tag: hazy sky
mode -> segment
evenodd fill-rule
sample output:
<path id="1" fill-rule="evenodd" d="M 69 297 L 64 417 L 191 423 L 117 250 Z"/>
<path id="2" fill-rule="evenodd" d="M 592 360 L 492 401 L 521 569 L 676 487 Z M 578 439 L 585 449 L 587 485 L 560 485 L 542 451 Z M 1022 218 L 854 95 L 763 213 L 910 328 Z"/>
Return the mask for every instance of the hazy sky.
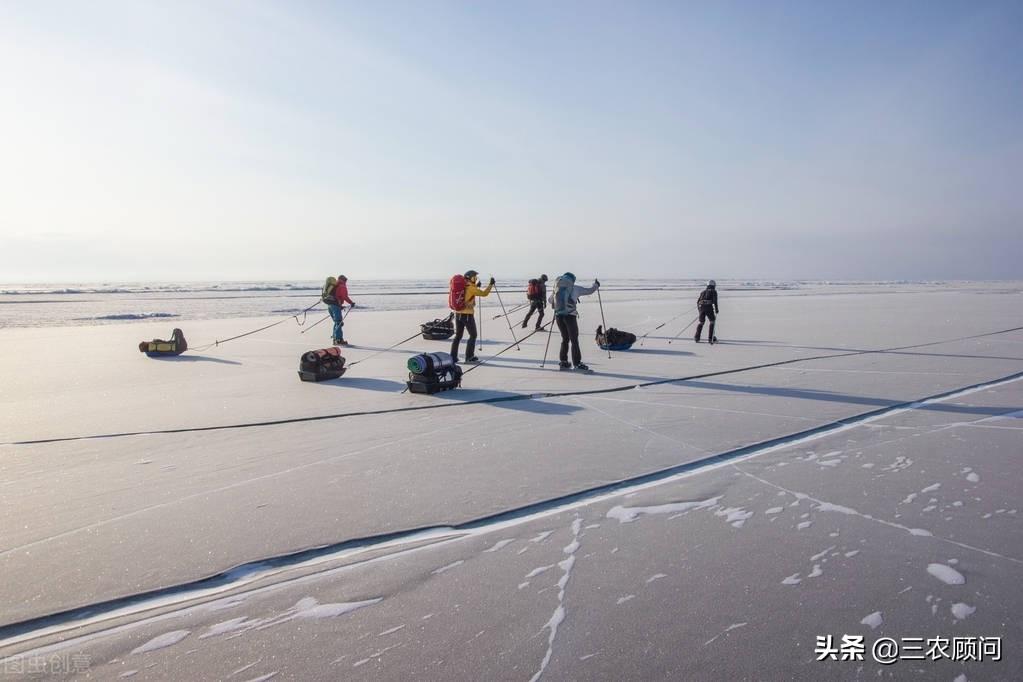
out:
<path id="1" fill-rule="evenodd" d="M 427 1 L 404 2 L 62 2 L 0 1 L 0 281 L 88 281 L 206 279 L 314 279 L 339 270 L 354 278 L 447 275 L 469 268 L 511 277 L 544 270 L 615 276 L 810 278 L 1023 278 L 1023 2 L 569 2 Z"/>

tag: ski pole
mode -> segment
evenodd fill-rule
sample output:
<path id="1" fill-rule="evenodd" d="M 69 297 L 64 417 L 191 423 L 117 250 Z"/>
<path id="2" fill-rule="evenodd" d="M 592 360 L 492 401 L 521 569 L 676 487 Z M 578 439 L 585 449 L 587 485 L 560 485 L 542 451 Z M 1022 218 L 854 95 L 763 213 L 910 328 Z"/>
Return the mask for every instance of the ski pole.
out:
<path id="1" fill-rule="evenodd" d="M 690 327 L 700 318 L 698 314 L 693 320 L 684 327 L 673 337 L 668 341 L 669 345 L 675 340 L 676 340 Z"/>
<path id="2" fill-rule="evenodd" d="M 475 312 L 478 314 L 479 320 L 478 328 L 479 334 L 478 346 L 481 350 L 484 345 L 483 326 L 483 297 L 476 297 L 478 304 L 478 306 Z"/>
<path id="3" fill-rule="evenodd" d="M 463 376 L 469 373 L 477 368 L 498 357 L 507 351 L 516 346 L 518 342 L 513 342 L 495 354 L 478 363 L 467 369 L 463 372 Z M 522 341 L 524 341 L 542 330 L 543 326 L 539 329 L 537 329 L 523 337 Z M 553 329 L 553 321 L 550 323 Z"/>
<path id="4" fill-rule="evenodd" d="M 307 328 L 301 331 L 300 334 L 304 334 L 321 323 L 325 321 L 330 318 L 330 315 L 328 314 Z M 344 313 L 347 312 L 342 308 L 341 316 L 342 320 L 348 316 Z M 346 311 L 350 314 L 351 308 Z"/>
<path id="5" fill-rule="evenodd" d="M 600 307 L 602 323 L 605 336 L 605 341 L 606 339 L 607 329 L 601 297 L 599 283 L 597 289 L 598 298 L 598 302 Z M 608 345 L 607 351 L 608 353 L 608 358 L 611 359 L 610 343 Z"/>
<path id="6" fill-rule="evenodd" d="M 323 322 L 330 318 L 330 315 L 328 314 L 312 325 L 301 331 L 300 334 L 304 334 Z"/>
<path id="7" fill-rule="evenodd" d="M 654 332 L 659 330 L 680 317 L 684 314 L 684 312 L 677 315 L 655 327 L 646 333 L 642 335 L 640 343 L 641 347 L 645 341 L 645 338 Z"/>
<path id="8" fill-rule="evenodd" d="M 494 290 L 500 304 L 502 311 L 506 311 L 503 314 L 508 324 L 508 327 L 517 348 L 517 350 L 521 351 L 521 348 L 518 344 L 518 340 L 515 335 L 515 333 L 510 322 L 510 318 L 506 310 L 499 292 L 499 290 L 495 283 Z"/>
<path id="9" fill-rule="evenodd" d="M 552 318 L 550 322 L 550 327 L 548 337 L 542 362 L 540 366 L 542 369 L 545 365 L 546 359 L 549 349 L 551 338 L 555 324 L 556 320 L 556 315 L 552 314 Z"/>
<path id="10" fill-rule="evenodd" d="M 511 309 L 506 312 L 499 315 L 496 315 L 491 319 L 496 320 L 500 318 L 514 313 L 520 310 L 528 305 L 528 304 L 519 304 L 515 306 Z"/>

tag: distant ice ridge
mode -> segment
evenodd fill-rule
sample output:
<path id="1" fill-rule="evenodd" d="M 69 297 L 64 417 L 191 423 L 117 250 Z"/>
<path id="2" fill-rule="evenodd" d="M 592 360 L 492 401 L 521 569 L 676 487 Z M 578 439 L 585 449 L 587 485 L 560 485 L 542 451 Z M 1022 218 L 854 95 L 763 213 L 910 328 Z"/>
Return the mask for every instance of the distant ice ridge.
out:
<path id="1" fill-rule="evenodd" d="M 103 315 L 97 316 L 90 318 L 76 318 L 82 320 L 139 320 L 159 318 L 167 318 L 180 317 L 180 315 L 174 313 L 160 312 L 144 312 L 140 313 L 126 313 Z"/>
<path id="2" fill-rule="evenodd" d="M 13 285 L 8 288 L 0 289 L 0 296 L 36 295 L 113 294 L 168 293 L 225 292 L 319 290 L 321 284 L 312 282 L 180 282 L 176 283 L 114 283 L 57 285 Z"/>

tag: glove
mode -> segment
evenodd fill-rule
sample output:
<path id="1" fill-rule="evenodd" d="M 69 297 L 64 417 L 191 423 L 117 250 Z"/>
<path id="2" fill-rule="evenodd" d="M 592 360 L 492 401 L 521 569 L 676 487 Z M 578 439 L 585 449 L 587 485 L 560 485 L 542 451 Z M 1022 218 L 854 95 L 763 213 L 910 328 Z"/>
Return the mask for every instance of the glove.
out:
<path id="1" fill-rule="evenodd" d="M 594 282 L 596 287 L 598 288 L 600 287 L 600 283 L 599 280 L 595 279 Z"/>
<path id="2" fill-rule="evenodd" d="M 354 308 L 357 305 L 353 302 L 348 305 L 350 305 L 350 309 Z"/>
<path id="3" fill-rule="evenodd" d="M 489 281 L 490 286 L 492 286 L 496 284 L 496 281 L 494 277 L 491 277 Z"/>

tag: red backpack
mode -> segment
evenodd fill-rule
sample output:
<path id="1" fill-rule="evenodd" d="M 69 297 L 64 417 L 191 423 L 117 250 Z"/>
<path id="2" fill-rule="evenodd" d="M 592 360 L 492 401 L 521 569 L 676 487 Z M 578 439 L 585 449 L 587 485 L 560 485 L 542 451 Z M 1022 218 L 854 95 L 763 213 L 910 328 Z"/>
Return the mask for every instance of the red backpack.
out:
<path id="1" fill-rule="evenodd" d="M 542 296 L 540 280 L 536 279 L 529 279 L 527 287 L 527 300 L 539 300 Z"/>
<path id="2" fill-rule="evenodd" d="M 466 278 L 460 274 L 456 274 L 450 279 L 449 288 L 449 300 L 448 304 L 450 309 L 457 312 L 465 307 L 466 299 Z"/>

